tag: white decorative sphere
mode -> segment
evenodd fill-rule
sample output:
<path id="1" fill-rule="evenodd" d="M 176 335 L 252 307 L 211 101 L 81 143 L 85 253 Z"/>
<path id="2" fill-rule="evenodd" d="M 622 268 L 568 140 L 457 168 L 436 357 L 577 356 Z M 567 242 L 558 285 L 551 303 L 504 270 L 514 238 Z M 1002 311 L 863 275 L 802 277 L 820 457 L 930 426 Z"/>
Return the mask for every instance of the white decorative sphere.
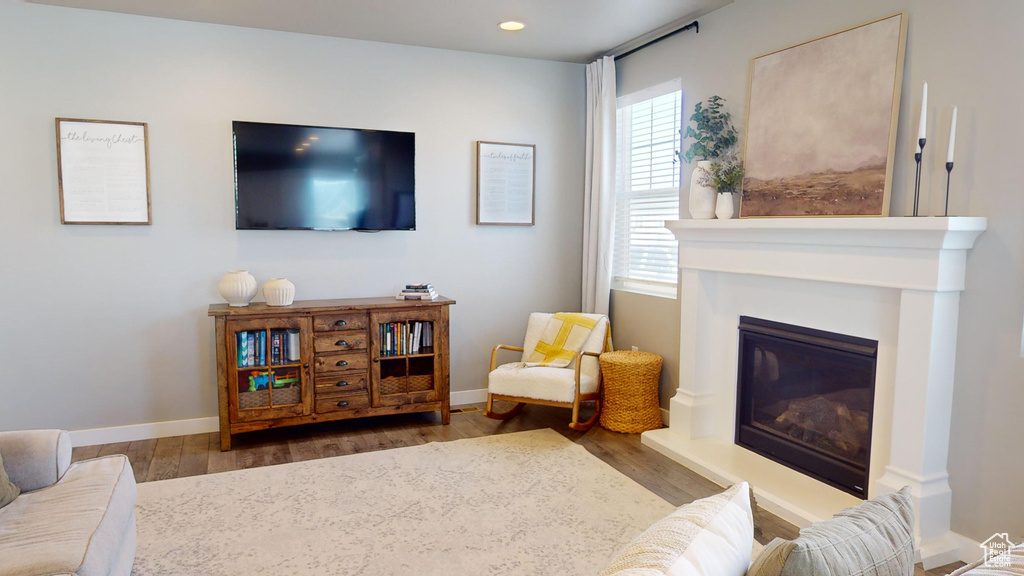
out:
<path id="1" fill-rule="evenodd" d="M 270 306 L 288 306 L 293 303 L 295 294 L 295 287 L 293 283 L 284 278 L 273 278 L 264 284 L 263 292 L 266 303 Z"/>
<path id="2" fill-rule="evenodd" d="M 231 307 L 246 307 L 258 292 L 258 285 L 253 275 L 245 270 L 233 270 L 224 275 L 220 281 L 218 288 L 221 295 L 228 303 Z"/>

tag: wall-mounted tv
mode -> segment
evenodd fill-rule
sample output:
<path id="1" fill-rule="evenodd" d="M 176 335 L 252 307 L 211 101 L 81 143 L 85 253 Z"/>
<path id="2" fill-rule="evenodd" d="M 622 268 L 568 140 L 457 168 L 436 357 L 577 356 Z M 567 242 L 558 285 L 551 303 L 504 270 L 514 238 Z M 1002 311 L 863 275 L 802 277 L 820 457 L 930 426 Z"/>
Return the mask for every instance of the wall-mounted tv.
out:
<path id="1" fill-rule="evenodd" d="M 415 134 L 407 132 L 304 126 L 236 121 L 233 125 L 236 214 L 236 230 L 288 229 L 331 230 L 415 230 Z"/>

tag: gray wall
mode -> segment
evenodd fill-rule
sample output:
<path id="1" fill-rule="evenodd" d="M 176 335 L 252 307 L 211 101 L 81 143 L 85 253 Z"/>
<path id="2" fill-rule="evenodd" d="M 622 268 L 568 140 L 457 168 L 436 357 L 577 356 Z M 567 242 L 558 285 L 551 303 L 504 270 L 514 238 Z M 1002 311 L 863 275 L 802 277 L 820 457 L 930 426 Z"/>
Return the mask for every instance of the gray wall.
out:
<path id="1" fill-rule="evenodd" d="M 952 175 L 950 214 L 988 216 L 990 226 L 968 257 L 967 289 L 961 301 L 955 398 L 949 468 L 954 496 L 952 529 L 980 542 L 998 530 L 1018 540 L 1024 538 L 1024 493 L 1019 488 L 1024 479 L 1020 440 L 1024 433 L 1024 361 L 1021 357 L 1021 325 L 1024 308 L 1024 198 L 1020 183 L 1020 141 L 1024 128 L 1020 94 L 1024 91 L 1024 53 L 1018 32 L 1024 27 L 1024 3 L 1007 0 L 864 0 L 857 2 L 806 0 L 740 0 L 700 19 L 700 34 L 683 33 L 617 62 L 618 93 L 625 94 L 680 76 L 684 85 L 684 116 L 689 116 L 695 103 L 715 93 L 725 97 L 741 131 L 745 120 L 750 59 L 765 53 L 904 10 L 910 15 L 891 210 L 893 217 L 912 213 L 913 155 L 922 80 L 929 83 L 929 143 L 925 151 L 922 190 L 924 213 L 941 214 L 945 183 L 945 153 L 952 104 L 959 106 L 956 166 Z M 620 334 L 661 322 L 679 324 L 664 318 L 664 302 L 649 297 L 617 298 L 613 323 Z M 688 218 L 686 185 L 680 202 L 683 216 Z"/>
<path id="2" fill-rule="evenodd" d="M 670 298 L 654 296 L 623 290 L 613 290 L 611 296 L 610 313 L 613 329 L 614 345 L 617 350 L 628 350 L 634 345 L 640 350 L 659 354 L 664 359 L 659 384 L 659 399 L 662 408 L 667 410 L 678 385 L 679 370 L 680 322 L 680 304 L 678 298 Z"/>
<path id="3" fill-rule="evenodd" d="M 580 293 L 584 108 L 584 66 L 67 9 L 0 0 L 0 167 L 0 243 L 3 247 L 4 280 L 0 281 L 0 346 L 6 358 L 0 392 L 0 430 L 30 427 L 94 428 L 217 415 L 213 320 L 205 316 L 209 304 L 221 301 L 215 286 L 227 269 L 250 269 L 260 283 L 280 275 L 295 282 L 299 299 L 392 295 L 406 282 L 431 282 L 459 303 L 451 309 L 452 390 L 484 389 L 490 346 L 521 341 L 529 311 L 579 308 Z M 383 233 L 234 231 L 231 120 L 243 120 L 414 131 L 417 135 L 417 231 Z M 149 122 L 153 223 L 152 227 L 62 226 L 59 221 L 54 123 L 55 116 Z M 522 142 L 538 146 L 536 227 L 475 226 L 475 140 Z"/>

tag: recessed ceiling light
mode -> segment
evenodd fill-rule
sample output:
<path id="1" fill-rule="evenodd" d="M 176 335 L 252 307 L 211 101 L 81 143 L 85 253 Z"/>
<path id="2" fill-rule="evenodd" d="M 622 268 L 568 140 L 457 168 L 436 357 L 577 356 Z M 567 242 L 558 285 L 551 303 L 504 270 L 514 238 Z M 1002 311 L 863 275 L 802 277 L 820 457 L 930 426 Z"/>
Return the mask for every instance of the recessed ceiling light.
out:
<path id="1" fill-rule="evenodd" d="M 300 146 L 300 148 L 296 148 L 296 152 L 304 152 L 305 148 L 301 148 Z"/>
<path id="2" fill-rule="evenodd" d="M 525 26 L 523 23 L 516 21 L 507 21 L 499 23 L 499 27 L 503 30 L 510 31 L 519 31 L 525 28 Z"/>
<path id="3" fill-rule="evenodd" d="M 319 137 L 317 136 L 311 136 L 310 135 L 309 140 L 319 140 Z"/>
<path id="4" fill-rule="evenodd" d="M 305 142 L 301 144 L 303 147 L 307 147 L 311 145 L 311 143 L 309 142 Z"/>

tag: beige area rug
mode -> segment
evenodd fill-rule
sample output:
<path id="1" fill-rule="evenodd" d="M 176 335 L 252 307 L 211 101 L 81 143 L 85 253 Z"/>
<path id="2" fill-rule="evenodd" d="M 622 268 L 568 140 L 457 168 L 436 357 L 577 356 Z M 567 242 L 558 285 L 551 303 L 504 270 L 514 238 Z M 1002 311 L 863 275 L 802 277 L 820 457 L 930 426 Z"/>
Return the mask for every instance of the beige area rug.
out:
<path id="1" fill-rule="evenodd" d="M 592 575 L 600 572 L 615 552 L 640 532 L 675 508 L 550 428 L 208 475 L 139 484 L 136 575 L 408 575 Z"/>

